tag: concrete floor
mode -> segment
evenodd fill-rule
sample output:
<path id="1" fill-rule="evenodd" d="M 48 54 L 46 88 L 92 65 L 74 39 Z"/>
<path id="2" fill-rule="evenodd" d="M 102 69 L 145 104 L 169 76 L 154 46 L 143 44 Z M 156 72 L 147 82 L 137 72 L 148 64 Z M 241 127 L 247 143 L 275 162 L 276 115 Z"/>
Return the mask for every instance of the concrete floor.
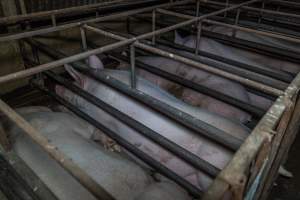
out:
<path id="1" fill-rule="evenodd" d="M 281 176 L 278 177 L 271 192 L 268 200 L 300 200 L 300 147 L 300 136 L 299 133 L 290 151 L 287 163 L 285 164 L 285 168 L 291 172 L 292 172 L 294 177 L 289 179 L 290 178 L 285 178 Z"/>

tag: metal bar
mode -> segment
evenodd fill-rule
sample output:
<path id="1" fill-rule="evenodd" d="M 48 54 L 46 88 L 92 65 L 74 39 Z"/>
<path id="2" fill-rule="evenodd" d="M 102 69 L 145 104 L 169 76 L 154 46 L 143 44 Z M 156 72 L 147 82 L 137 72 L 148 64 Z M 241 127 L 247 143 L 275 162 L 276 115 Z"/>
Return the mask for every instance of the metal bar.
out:
<path id="1" fill-rule="evenodd" d="M 141 160 L 148 165 L 158 172 L 177 183 L 179 185 L 186 189 L 191 195 L 195 197 L 199 197 L 203 194 L 200 190 L 184 179 L 177 174 L 172 171 L 142 151 L 137 148 L 133 145 L 121 137 L 116 133 L 111 130 L 94 119 L 80 110 L 76 107 L 60 97 L 53 92 L 50 91 L 40 87 L 41 86 L 35 85 L 37 87 L 44 92 L 55 99 L 60 103 L 66 107 L 81 118 L 93 125 L 115 141 L 121 146 Z"/>
<path id="2" fill-rule="evenodd" d="M 213 20 L 203 19 L 203 23 L 204 22 L 211 24 L 222 26 L 246 32 L 253 33 L 266 36 L 284 40 L 292 42 L 300 43 L 300 39 L 295 38 L 277 34 L 274 33 L 257 30 L 243 27 L 239 26 L 216 21 Z M 186 19 L 194 19 L 194 17 L 190 15 L 181 14 L 176 12 L 166 10 L 162 9 L 157 9 L 157 11 L 161 13 L 178 17 Z"/>
<path id="3" fill-rule="evenodd" d="M 237 150 L 241 144 L 242 141 L 228 134 L 223 131 L 216 128 L 188 114 L 173 107 L 150 96 L 140 91 L 131 89 L 131 87 L 126 85 L 115 79 L 111 77 L 103 75 L 100 72 L 97 76 L 83 69 L 87 69 L 87 66 L 83 64 L 78 62 L 74 62 L 73 65 L 84 73 L 93 78 L 133 98 L 161 113 L 199 134 L 211 139 L 216 142 L 229 148 L 232 150 Z M 36 47 L 42 52 L 56 59 L 61 58 L 65 56 L 64 54 L 58 51 L 52 50 L 43 45 L 40 44 Z M 27 41 L 28 42 L 34 44 L 33 42 Z"/>
<path id="4" fill-rule="evenodd" d="M 246 6 L 242 6 L 241 9 L 246 10 L 260 12 L 270 14 L 278 15 L 286 17 L 298 18 L 299 20 L 300 16 L 300 15 L 291 13 L 275 11 L 273 10 L 269 10 L 265 9 L 263 10 L 259 8 L 250 7 Z M 226 6 L 226 4 L 223 4 L 225 3 L 214 1 L 208 0 L 205 3 L 218 5 L 222 6 Z M 232 5 L 234 4 L 230 4 L 228 5 Z"/>
<path id="5" fill-rule="evenodd" d="M 227 95 L 211 89 L 191 81 L 175 75 L 155 67 L 150 66 L 142 62 L 138 61 L 136 61 L 137 67 L 162 77 L 166 79 L 174 82 L 188 88 L 192 89 L 201 93 L 212 97 L 234 106 L 252 114 L 257 117 L 262 117 L 266 111 L 263 110 L 258 108 L 254 105 L 249 105 L 251 104 L 246 103 Z M 109 54 L 112 55 L 112 56 L 125 61 L 127 61 L 130 60 L 123 56 L 115 54 Z"/>
<path id="6" fill-rule="evenodd" d="M 198 55 L 199 53 L 200 44 L 201 40 L 202 25 L 202 21 L 199 21 L 197 25 L 197 34 L 196 41 L 195 54 Z"/>
<path id="7" fill-rule="evenodd" d="M 228 36 L 224 34 L 214 32 L 205 30 L 203 30 L 203 35 L 209 38 L 211 38 L 219 41 L 227 45 L 252 51 L 268 56 L 286 60 L 292 62 L 296 63 L 300 62 L 300 58 L 299 53 L 286 49 L 282 49 L 277 47 L 268 45 L 264 45 L 264 44 L 246 40 L 239 38 L 235 38 Z M 159 22 L 161 23 L 156 24 L 164 27 L 174 23 L 165 23 Z M 140 20 L 146 21 L 150 21 L 148 20 L 143 18 L 142 20 L 140 17 L 134 17 Z M 279 76 L 278 79 L 281 79 L 281 76 Z M 190 31 L 186 29 L 187 32 L 191 32 Z M 254 25 L 252 28 L 256 28 Z"/>
<path id="8" fill-rule="evenodd" d="M 87 45 L 86 32 L 84 28 L 82 27 L 80 27 L 81 38 L 82 42 L 82 46 L 83 50 L 87 50 Z"/>
<path id="9" fill-rule="evenodd" d="M 55 14 L 51 15 L 52 24 L 54 27 L 57 26 L 56 19 L 55 15 L 53 15 Z"/>
<path id="10" fill-rule="evenodd" d="M 248 70 L 267 76 L 283 81 L 289 83 L 293 80 L 292 76 L 275 69 L 265 69 L 258 66 L 253 66 L 233 60 L 217 55 L 209 53 L 210 52 L 200 51 L 199 49 L 199 55 L 224 63 Z M 191 48 L 181 45 L 175 44 L 165 37 L 162 37 L 163 39 L 158 40 L 157 43 L 168 46 L 173 48 L 178 49 L 192 53 L 194 53 L 195 50 Z M 205 34 L 205 36 L 209 37 L 214 33 L 210 32 L 209 35 Z M 140 20 L 144 20 L 146 19 L 142 19 L 138 18 Z M 202 32 L 205 33 L 205 32 L 206 31 Z M 232 44 L 232 43 L 233 42 L 229 43 Z"/>
<path id="11" fill-rule="evenodd" d="M 218 196 L 221 195 L 219 191 L 220 186 L 224 189 L 228 186 L 233 187 L 239 185 L 245 181 L 244 177 L 248 170 L 251 165 L 256 158 L 258 149 L 266 142 L 271 142 L 272 138 L 276 133 L 276 128 L 281 118 L 284 114 L 287 108 L 291 103 L 293 98 L 299 93 L 300 83 L 300 72 L 297 76 L 285 91 L 284 95 L 279 97 L 269 110 L 261 120 L 240 148 L 226 167 L 222 171 L 211 186 L 209 190 L 204 197 L 205 200 L 212 199 L 219 199 Z M 245 156 L 245 152 L 247 152 L 247 156 Z M 234 174 L 234 176 L 230 176 L 230 174 Z M 255 149 L 255 151 L 252 150 Z"/>
<path id="12" fill-rule="evenodd" d="M 86 10 L 95 9 L 99 8 L 99 7 L 117 3 L 125 2 L 128 0 L 113 0 L 115 1 L 103 2 L 99 3 L 90 5 L 80 6 L 67 8 L 63 9 L 46 11 L 42 12 L 36 12 L 28 14 L 17 15 L 6 17 L 1 17 L 0 20 L 0 24 L 10 24 L 16 23 L 27 20 L 33 20 L 37 18 L 51 17 L 53 15 L 58 15 L 72 13 L 72 14 L 75 12 L 81 12 Z"/>
<path id="13" fill-rule="evenodd" d="M 106 191 L 89 176 L 70 159 L 68 158 L 54 146 L 48 142 L 48 139 L 41 134 L 30 124 L 22 117 L 11 108 L 3 101 L 0 98 L 0 111 L 3 113 L 30 137 L 34 141 L 39 145 L 53 158 L 64 168 L 71 173 L 73 177 L 77 180 L 94 195 L 99 199 L 106 199 L 111 200 L 113 199 L 107 191 Z"/>
<path id="14" fill-rule="evenodd" d="M 135 55 L 135 49 L 134 45 L 130 45 L 130 56 L 131 72 L 131 87 L 132 89 L 136 89 L 136 73 L 135 69 L 136 67 L 135 68 L 136 63 L 135 65 L 136 60 Z"/>
<path id="15" fill-rule="evenodd" d="M 163 7 L 167 7 L 185 4 L 186 3 L 191 1 L 193 0 L 184 0 L 172 3 L 167 3 L 149 7 L 123 12 L 106 16 L 103 16 L 98 18 L 85 20 L 80 22 L 76 22 L 68 24 L 56 26 L 56 27 L 45 28 L 37 30 L 35 30 L 19 33 L 9 35 L 0 37 L 0 42 L 14 40 L 31 37 L 44 34 L 60 31 L 72 28 L 81 26 L 82 24 L 89 23 L 93 23 L 110 20 L 125 17 L 136 14 L 149 11 L 154 9 L 157 8 Z"/>
<path id="16" fill-rule="evenodd" d="M 235 24 L 237 27 L 238 23 L 240 14 L 240 9 L 238 9 L 235 20 Z M 233 29 L 232 37 L 235 37 L 236 35 L 236 29 Z"/>
<path id="17" fill-rule="evenodd" d="M 24 70 L 18 71 L 20 72 L 13 73 L 6 75 L 0 77 L 0 83 L 3 83 L 9 81 L 27 77 L 45 71 L 55 68 L 59 66 L 87 58 L 92 55 L 100 54 L 101 53 L 118 48 L 119 47 L 127 45 L 135 41 L 135 39 L 131 39 L 129 40 L 123 41 L 112 44 L 92 50 L 88 51 L 78 54 L 65 58 L 48 63 L 40 65 L 36 67 Z"/>
<path id="18" fill-rule="evenodd" d="M 156 10 L 154 9 L 152 13 L 152 31 L 153 33 L 156 29 Z M 154 34 L 152 37 L 152 43 L 155 44 L 156 38 L 156 37 Z"/>
<path id="19" fill-rule="evenodd" d="M 94 105 L 108 113 L 120 121 L 134 129 L 141 134 L 159 145 L 194 167 L 199 170 L 203 171 L 209 175 L 209 176 L 214 177 L 221 171 L 206 161 L 200 158 L 196 155 L 181 147 L 167 138 L 156 132 L 152 130 L 136 120 L 125 114 L 121 112 L 117 109 L 110 105 L 111 104 L 106 103 L 95 96 L 90 94 L 79 87 L 52 72 L 44 72 L 48 77 L 61 85 L 62 85 L 71 91 L 80 96 Z"/>
<path id="20" fill-rule="evenodd" d="M 240 83 L 256 89 L 272 95 L 279 96 L 284 92 L 278 89 L 256 82 L 248 79 L 242 78 L 241 77 L 212 67 L 201 63 L 196 62 L 192 60 L 172 53 L 146 45 L 136 41 L 135 46 L 137 47 L 161 56 L 170 58 L 177 61 L 187 64 L 196 68 L 198 68 L 229 79 Z M 88 30 L 110 37 L 117 40 L 125 41 L 129 40 L 127 38 L 119 36 L 109 32 L 107 32 L 91 26 L 85 25 L 84 27 Z M 132 39 L 143 39 L 149 37 L 149 34 L 144 34 Z"/>

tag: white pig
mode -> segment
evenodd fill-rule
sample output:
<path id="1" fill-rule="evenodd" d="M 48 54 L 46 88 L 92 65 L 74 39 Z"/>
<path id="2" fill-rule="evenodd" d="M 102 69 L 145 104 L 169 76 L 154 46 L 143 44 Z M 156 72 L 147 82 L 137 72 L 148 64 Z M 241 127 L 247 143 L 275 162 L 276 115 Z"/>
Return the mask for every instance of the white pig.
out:
<path id="1" fill-rule="evenodd" d="M 266 69 L 275 69 L 280 70 L 286 73 L 292 73 L 296 74 L 300 70 L 299 65 L 293 63 L 278 59 L 276 59 L 256 53 L 225 45 L 219 42 L 209 38 L 205 37 L 201 37 L 200 42 L 199 49 L 219 56 L 250 65 Z M 180 36 L 176 31 L 175 34 L 175 43 L 181 45 L 191 48 L 196 48 L 196 36 L 192 35 L 188 36 L 184 38 Z"/>
<path id="2" fill-rule="evenodd" d="M 232 157 L 233 152 L 180 125 L 172 120 L 117 91 L 80 73 L 71 67 L 66 65 L 66 68 L 72 77 L 76 80 L 76 84 L 83 89 L 136 120 L 193 153 L 220 169 L 224 167 Z M 133 129 L 129 127 L 105 112 L 61 86 L 56 86 L 56 93 L 75 105 L 83 111 L 127 140 L 146 153 L 201 189 L 206 189 L 211 184 L 212 179 L 200 170 L 197 170 L 168 152 L 153 142 L 144 137 Z M 137 89 L 146 93 L 152 96 L 205 122 L 215 127 L 220 129 L 233 136 L 242 140 L 246 138 L 249 132 L 247 128 L 240 124 L 202 109 L 188 105 L 151 83 L 142 78 L 137 77 Z M 106 70 L 102 68 L 93 72 L 96 76 L 101 73 L 108 79 L 112 77 L 126 84 L 130 83 L 130 75 L 127 71 L 113 70 Z"/>
<path id="3" fill-rule="evenodd" d="M 251 103 L 246 89 L 242 85 L 233 82 L 229 80 L 209 73 L 202 70 L 191 67 L 182 63 L 167 58 L 155 56 L 144 56 L 137 59 L 144 63 L 170 73 L 184 78 L 192 81 L 203 86 L 210 88 L 219 92 L 233 97 L 247 103 Z M 144 70 L 138 70 L 138 74 L 148 80 L 156 84 L 162 88 L 169 91 L 176 90 L 178 96 L 183 100 L 191 104 L 192 105 L 200 107 L 209 111 L 223 116 L 230 119 L 236 120 L 242 123 L 246 123 L 251 120 L 251 116 L 247 113 L 241 110 L 216 99 L 200 93 L 195 91 L 175 84 L 156 75 L 150 73 Z M 178 94 L 179 90 L 180 94 Z"/>
<path id="4" fill-rule="evenodd" d="M 44 136 L 48 139 L 51 144 L 55 146 L 83 170 L 117 200 L 125 200 L 134 199 L 144 191 L 153 181 L 146 171 L 133 162 L 126 159 L 120 155 L 112 152 L 106 151 L 100 146 L 95 144 L 89 139 L 93 133 L 90 125 L 67 113 L 49 112 L 44 109 L 34 108 L 24 108 L 18 111 L 26 120 Z M 13 138 L 13 151 L 26 163 L 60 200 L 94 200 L 96 199 L 65 170 L 55 161 L 38 145 L 34 142 L 18 128 L 14 125 L 8 123 L 7 130 Z"/>

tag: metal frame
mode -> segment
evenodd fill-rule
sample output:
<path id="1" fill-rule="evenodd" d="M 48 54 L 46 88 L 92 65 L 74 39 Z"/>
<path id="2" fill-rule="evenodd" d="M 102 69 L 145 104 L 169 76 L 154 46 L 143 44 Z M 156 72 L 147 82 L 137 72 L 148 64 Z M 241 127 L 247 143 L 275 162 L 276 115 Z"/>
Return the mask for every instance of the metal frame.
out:
<path id="1" fill-rule="evenodd" d="M 152 44 L 155 44 L 158 36 L 183 27 L 197 24 L 198 30 L 198 40 L 201 36 L 201 22 L 207 22 L 229 27 L 235 30 L 246 31 L 295 42 L 300 42 L 298 39 L 246 28 L 241 28 L 238 24 L 239 14 L 237 14 L 235 26 L 209 20 L 208 18 L 234 10 L 239 10 L 261 0 L 252 0 L 236 5 L 228 4 L 226 8 L 200 16 L 198 16 L 199 6 L 199 1 L 196 1 L 196 16 L 188 16 L 171 12 L 164 9 L 194 1 L 190 0 L 181 0 L 115 14 L 63 25 L 57 25 L 53 17 L 53 27 L 5 36 L 0 36 L 0 42 L 6 42 L 11 40 L 22 39 L 77 27 L 81 29 L 82 42 L 85 52 L 67 57 L 59 55 L 56 61 L 45 64 L 0 77 L 0 84 L 10 81 L 27 77 L 59 67 L 65 64 L 72 64 L 81 67 L 77 62 L 93 55 L 110 51 L 121 47 L 130 46 L 131 78 L 131 87 L 118 83 L 110 77 L 94 77 L 91 73 L 90 76 L 113 87 L 155 109 L 161 112 L 172 119 L 229 148 L 237 151 L 230 163 L 218 174 L 218 170 L 168 140 L 129 117 L 119 112 L 110 106 L 83 91 L 79 91 L 80 95 L 99 107 L 110 112 L 132 126 L 137 130 L 198 168 L 204 170 L 212 176 L 218 175 L 211 187 L 204 195 L 204 199 L 219 199 L 228 194 L 237 199 L 242 199 L 246 191 L 251 191 L 253 180 L 257 179 L 260 173 L 269 173 L 264 171 L 263 164 L 269 157 L 272 163 L 276 156 L 276 152 L 271 151 L 272 147 L 272 138 L 276 138 L 276 133 L 285 133 L 292 115 L 290 110 L 295 106 L 300 86 L 300 73 L 286 89 L 278 89 L 210 66 L 144 43 L 144 39 L 152 38 Z M 136 48 L 182 62 L 196 68 L 204 70 L 240 83 L 263 93 L 275 96 L 277 100 L 261 120 L 244 143 L 229 137 L 220 130 L 214 128 L 188 115 L 183 111 L 177 110 L 135 89 L 136 83 L 136 63 L 135 58 Z M 50 144 L 44 137 L 2 100 L 0 100 L 0 111 L 16 124 L 57 161 L 91 192 L 100 199 L 113 199 L 102 187 L 97 184 L 77 166 L 57 149 Z M 168 169 L 164 167 L 139 150 L 95 120 L 80 111 L 70 104 L 39 85 L 34 84 L 66 106 L 71 110 L 93 124 L 115 140 L 125 148 L 141 158 L 145 162 L 182 186 L 195 196 L 201 196 L 202 192 Z M 95 27 L 95 23 L 124 17 L 145 12 L 152 12 L 152 32 L 140 35 L 136 37 L 128 38 Z M 111 38 L 118 41 L 117 42 L 91 50 L 87 50 L 86 31 L 91 31 Z M 187 20 L 171 26 L 160 29 L 156 28 L 156 16 L 157 12 L 183 18 Z M 62 84 L 70 89 L 79 92 L 78 88 L 53 74 L 47 71 L 47 76 Z M 35 14 L 16 17 L 9 20 L 19 20 L 32 17 Z M 257 168 L 256 172 L 248 175 L 253 162 Z M 54 16 L 52 12 L 40 14 L 42 16 Z M 200 53 L 195 49 L 195 54 Z M 84 74 L 88 72 L 83 70 Z"/>

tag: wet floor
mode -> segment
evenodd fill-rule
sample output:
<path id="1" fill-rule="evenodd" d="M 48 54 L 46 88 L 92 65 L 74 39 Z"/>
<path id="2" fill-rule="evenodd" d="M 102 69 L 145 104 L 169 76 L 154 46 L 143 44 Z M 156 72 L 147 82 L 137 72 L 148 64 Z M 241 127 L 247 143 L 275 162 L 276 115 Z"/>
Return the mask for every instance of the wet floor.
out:
<path id="1" fill-rule="evenodd" d="M 287 163 L 286 162 L 285 167 L 288 171 L 292 172 L 294 177 L 289 179 L 290 178 L 285 178 L 281 176 L 277 178 L 277 179 L 273 188 L 271 192 L 268 200 L 300 200 L 300 135 L 299 133 L 290 151 Z"/>

